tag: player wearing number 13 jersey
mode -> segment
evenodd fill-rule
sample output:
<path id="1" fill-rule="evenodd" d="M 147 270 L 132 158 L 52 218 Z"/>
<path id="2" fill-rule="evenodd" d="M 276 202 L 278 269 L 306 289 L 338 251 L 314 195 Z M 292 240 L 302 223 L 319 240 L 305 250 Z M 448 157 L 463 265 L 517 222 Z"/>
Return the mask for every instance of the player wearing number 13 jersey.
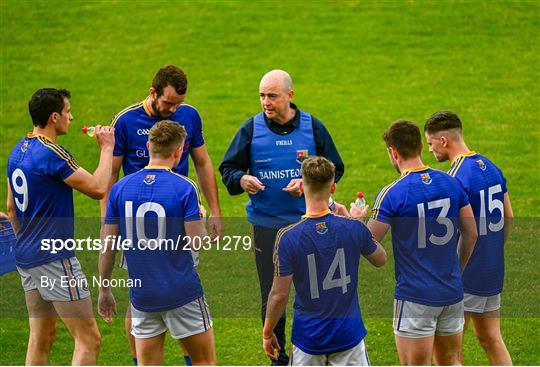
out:
<path id="1" fill-rule="evenodd" d="M 500 169 L 485 157 L 469 150 L 463 138 L 461 121 L 457 115 L 448 111 L 440 111 L 431 116 L 425 124 L 424 130 L 429 147 L 438 161 L 450 160 L 452 164 L 449 174 L 457 178 L 468 195 L 477 223 L 479 237 L 471 258 L 463 274 L 463 281 L 465 296 L 464 302 L 466 325 L 471 317 L 477 335 L 488 356 L 490 363 L 494 365 L 512 365 L 511 359 L 500 332 L 499 312 L 504 278 L 504 244 L 510 228 L 509 224 L 513 216 L 510 200 L 506 186 L 506 181 Z"/>
<path id="2" fill-rule="evenodd" d="M 394 251 L 396 280 L 394 318 L 394 331 L 401 364 L 431 365 L 433 352 L 437 364 L 450 365 L 458 363 L 461 346 L 461 333 L 463 325 L 463 292 L 461 274 L 472 252 L 476 238 L 476 229 L 470 204 L 465 193 L 458 182 L 448 174 L 424 166 L 420 157 L 422 146 L 420 130 L 413 122 L 399 120 L 390 125 L 383 135 L 392 164 L 401 173 L 401 177 L 381 190 L 376 199 L 368 226 L 377 240 L 381 241 L 388 229 L 392 228 L 392 242 Z"/>
<path id="3" fill-rule="evenodd" d="M 364 342 L 366 332 L 360 311 L 357 291 L 360 257 L 365 256 L 374 266 L 382 266 L 386 261 L 386 252 L 373 238 L 366 226 L 359 220 L 330 214 L 327 203 L 335 188 L 334 178 L 335 170 L 333 163 L 322 157 L 310 157 L 302 163 L 303 190 L 306 202 L 306 215 L 298 222 L 278 231 L 274 252 L 275 276 L 269 297 L 263 333 L 264 349 L 268 356 L 275 359 L 273 348 L 279 348 L 273 329 L 285 307 L 292 281 L 296 291 L 291 341 L 293 345 L 290 360 L 290 365 L 368 365 L 369 361 Z"/>

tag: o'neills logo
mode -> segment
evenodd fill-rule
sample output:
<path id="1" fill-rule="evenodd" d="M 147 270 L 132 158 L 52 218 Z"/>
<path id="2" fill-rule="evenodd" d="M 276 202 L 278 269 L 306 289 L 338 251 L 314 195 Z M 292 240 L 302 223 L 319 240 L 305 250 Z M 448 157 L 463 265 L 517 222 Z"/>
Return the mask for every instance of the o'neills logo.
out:
<path id="1" fill-rule="evenodd" d="M 298 168 L 296 169 L 273 170 L 263 171 L 259 172 L 259 178 L 265 180 L 280 179 L 291 178 L 289 179 L 296 178 L 300 178 L 301 176 L 301 169 Z"/>

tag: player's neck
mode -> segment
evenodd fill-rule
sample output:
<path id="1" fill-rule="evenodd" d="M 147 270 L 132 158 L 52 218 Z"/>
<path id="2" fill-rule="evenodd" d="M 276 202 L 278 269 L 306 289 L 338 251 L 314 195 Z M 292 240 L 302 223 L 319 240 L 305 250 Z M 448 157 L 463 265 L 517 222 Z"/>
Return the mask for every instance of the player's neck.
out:
<path id="1" fill-rule="evenodd" d="M 172 169 L 175 161 L 174 158 L 167 159 L 165 158 L 150 158 L 148 165 L 149 166 L 154 167 L 156 166 L 167 167 L 170 169 Z"/>
<path id="2" fill-rule="evenodd" d="M 42 135 L 53 142 L 56 142 L 57 138 L 57 136 L 56 131 L 52 128 L 48 127 L 42 128 L 38 126 L 35 126 L 32 132 L 33 135 Z"/>
<path id="3" fill-rule="evenodd" d="M 449 150 L 448 155 L 450 162 L 454 162 L 455 159 L 460 155 L 465 154 L 470 152 L 469 148 L 467 146 L 464 142 L 458 142 L 450 149 Z"/>
<path id="4" fill-rule="evenodd" d="M 315 215 L 323 212 L 327 210 L 328 210 L 329 198 L 311 197 L 306 197 L 306 215 Z"/>
<path id="5" fill-rule="evenodd" d="M 406 171 L 417 169 L 425 166 L 420 157 L 416 157 L 405 160 L 401 160 L 399 163 L 399 169 L 401 173 L 405 172 Z"/>
<path id="6" fill-rule="evenodd" d="M 155 115 L 155 111 L 153 110 L 151 100 L 151 96 L 147 97 L 144 102 L 146 105 L 147 109 L 153 117 Z"/>

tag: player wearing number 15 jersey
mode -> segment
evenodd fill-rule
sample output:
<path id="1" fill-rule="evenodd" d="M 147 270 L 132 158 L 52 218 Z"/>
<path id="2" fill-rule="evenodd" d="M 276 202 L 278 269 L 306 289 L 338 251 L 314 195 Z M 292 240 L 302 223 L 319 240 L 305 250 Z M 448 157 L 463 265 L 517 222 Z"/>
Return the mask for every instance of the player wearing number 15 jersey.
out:
<path id="1" fill-rule="evenodd" d="M 129 277 L 135 285 L 138 280 L 140 286 L 132 286 L 130 290 L 132 324 L 131 333 L 134 337 L 138 362 L 142 365 L 163 365 L 164 336 L 167 331 L 185 347 L 194 364 L 210 365 L 215 363 L 215 356 L 212 323 L 199 277 L 194 267 L 191 252 L 185 248 L 186 236 L 192 239 L 191 243 L 196 242 L 195 238 L 203 239 L 206 233 L 200 210 L 201 205 L 198 190 L 191 180 L 171 170 L 180 162 L 186 130 L 175 122 L 165 120 L 155 124 L 150 130 L 148 145 L 150 156 L 149 165 L 137 172 L 127 176 L 114 185 L 109 196 L 103 236 L 122 234 L 123 238 L 132 240 L 131 247 L 124 252 L 128 266 Z M 100 286 L 99 309 L 106 321 L 110 321 L 116 306 L 110 288 Z M 114 251 L 108 248 L 100 257 L 100 275 L 105 279 L 110 279 L 114 262 Z"/>
<path id="2" fill-rule="evenodd" d="M 474 327 L 481 344 L 485 350 L 492 365 L 512 365 L 512 360 L 504 343 L 500 330 L 499 312 L 504 278 L 504 244 L 510 228 L 510 222 L 513 217 L 512 208 L 506 186 L 506 181 L 500 169 L 484 156 L 470 151 L 464 141 L 462 131 L 462 123 L 457 115 L 448 111 L 440 111 L 431 116 L 425 124 L 424 130 L 429 147 L 438 161 L 450 160 L 452 164 L 449 174 L 458 179 L 468 196 L 476 218 L 479 236 L 472 256 L 463 274 L 463 281 L 465 296 L 464 302 L 466 326 L 471 317 Z"/>
<path id="3" fill-rule="evenodd" d="M 424 166 L 420 157 L 422 146 L 420 130 L 413 122 L 399 120 L 390 125 L 383 135 L 392 164 L 401 173 L 401 177 L 381 190 L 376 199 L 368 226 L 377 241 L 381 241 L 388 229 L 392 227 L 392 241 L 395 259 L 395 274 L 396 280 L 394 318 L 394 330 L 397 348 L 401 364 L 427 365 L 431 363 L 433 354 L 438 365 L 450 365 L 458 363 L 461 346 L 461 333 L 463 325 L 463 294 L 461 274 L 472 252 L 476 238 L 476 229 L 470 204 L 465 193 L 457 181 L 448 174 Z"/>
<path id="4" fill-rule="evenodd" d="M 328 201 L 335 188 L 334 178 L 335 170 L 333 163 L 323 157 L 310 157 L 302 163 L 303 190 L 306 202 L 306 215 L 298 222 L 278 231 L 274 252 L 275 276 L 269 296 L 263 335 L 264 350 L 270 358 L 277 359 L 273 348 L 280 348 L 273 330 L 286 305 L 291 285 L 294 281 L 296 291 L 292 332 L 292 353 L 290 357 L 290 365 L 369 365 L 364 340 L 366 333 L 359 307 L 357 288 L 360 257 L 365 256 L 374 266 L 382 266 L 386 261 L 386 252 L 373 238 L 366 226 L 359 220 L 333 215 L 328 209 Z"/>
<path id="5" fill-rule="evenodd" d="M 29 102 L 29 110 L 34 126 L 34 130 L 18 143 L 11 153 L 8 162 L 8 210 L 17 238 L 15 249 L 16 264 L 22 280 L 29 316 L 30 334 L 26 360 L 26 365 L 46 365 L 54 339 L 57 315 L 61 318 L 74 338 L 75 348 L 72 362 L 76 365 L 96 364 L 100 337 L 93 314 L 89 291 L 84 274 L 74 252 L 64 248 L 54 253 L 46 241 L 74 239 L 74 213 L 72 187 L 96 200 L 102 198 L 107 188 L 106 182 L 110 179 L 112 155 L 114 144 L 114 128 L 97 126 L 96 135 L 101 151 L 99 166 L 93 175 L 78 166 L 71 154 L 55 142 L 58 136 L 67 134 L 72 118 L 69 91 L 46 88 L 35 91 Z"/>

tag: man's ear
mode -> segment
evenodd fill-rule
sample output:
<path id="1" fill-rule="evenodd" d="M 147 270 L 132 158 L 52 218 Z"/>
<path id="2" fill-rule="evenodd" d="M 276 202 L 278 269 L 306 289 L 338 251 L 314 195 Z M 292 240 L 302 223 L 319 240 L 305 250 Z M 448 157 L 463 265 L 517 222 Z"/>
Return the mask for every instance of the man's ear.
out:
<path id="1" fill-rule="evenodd" d="M 292 100 L 295 94 L 294 90 L 292 88 L 288 93 L 289 98 Z"/>
<path id="2" fill-rule="evenodd" d="M 397 150 L 390 146 L 387 148 L 390 155 L 396 162 L 398 158 L 398 155 Z"/>
<path id="3" fill-rule="evenodd" d="M 155 88 L 154 87 L 150 87 L 149 91 L 149 95 L 153 98 L 155 98 L 157 93 L 156 92 Z"/>
<path id="4" fill-rule="evenodd" d="M 440 137 L 440 141 L 443 146 L 443 147 L 447 148 L 448 146 L 449 141 L 447 137 L 448 136 L 443 135 Z"/>
<path id="5" fill-rule="evenodd" d="M 337 186 L 335 182 L 334 182 L 331 186 L 330 190 L 331 194 L 334 194 L 336 190 Z"/>
<path id="6" fill-rule="evenodd" d="M 300 181 L 299 185 L 299 189 L 301 193 L 304 193 L 304 186 L 303 181 Z"/>
<path id="7" fill-rule="evenodd" d="M 150 142 L 148 141 L 147 140 L 146 145 L 147 151 L 150 151 Z"/>

